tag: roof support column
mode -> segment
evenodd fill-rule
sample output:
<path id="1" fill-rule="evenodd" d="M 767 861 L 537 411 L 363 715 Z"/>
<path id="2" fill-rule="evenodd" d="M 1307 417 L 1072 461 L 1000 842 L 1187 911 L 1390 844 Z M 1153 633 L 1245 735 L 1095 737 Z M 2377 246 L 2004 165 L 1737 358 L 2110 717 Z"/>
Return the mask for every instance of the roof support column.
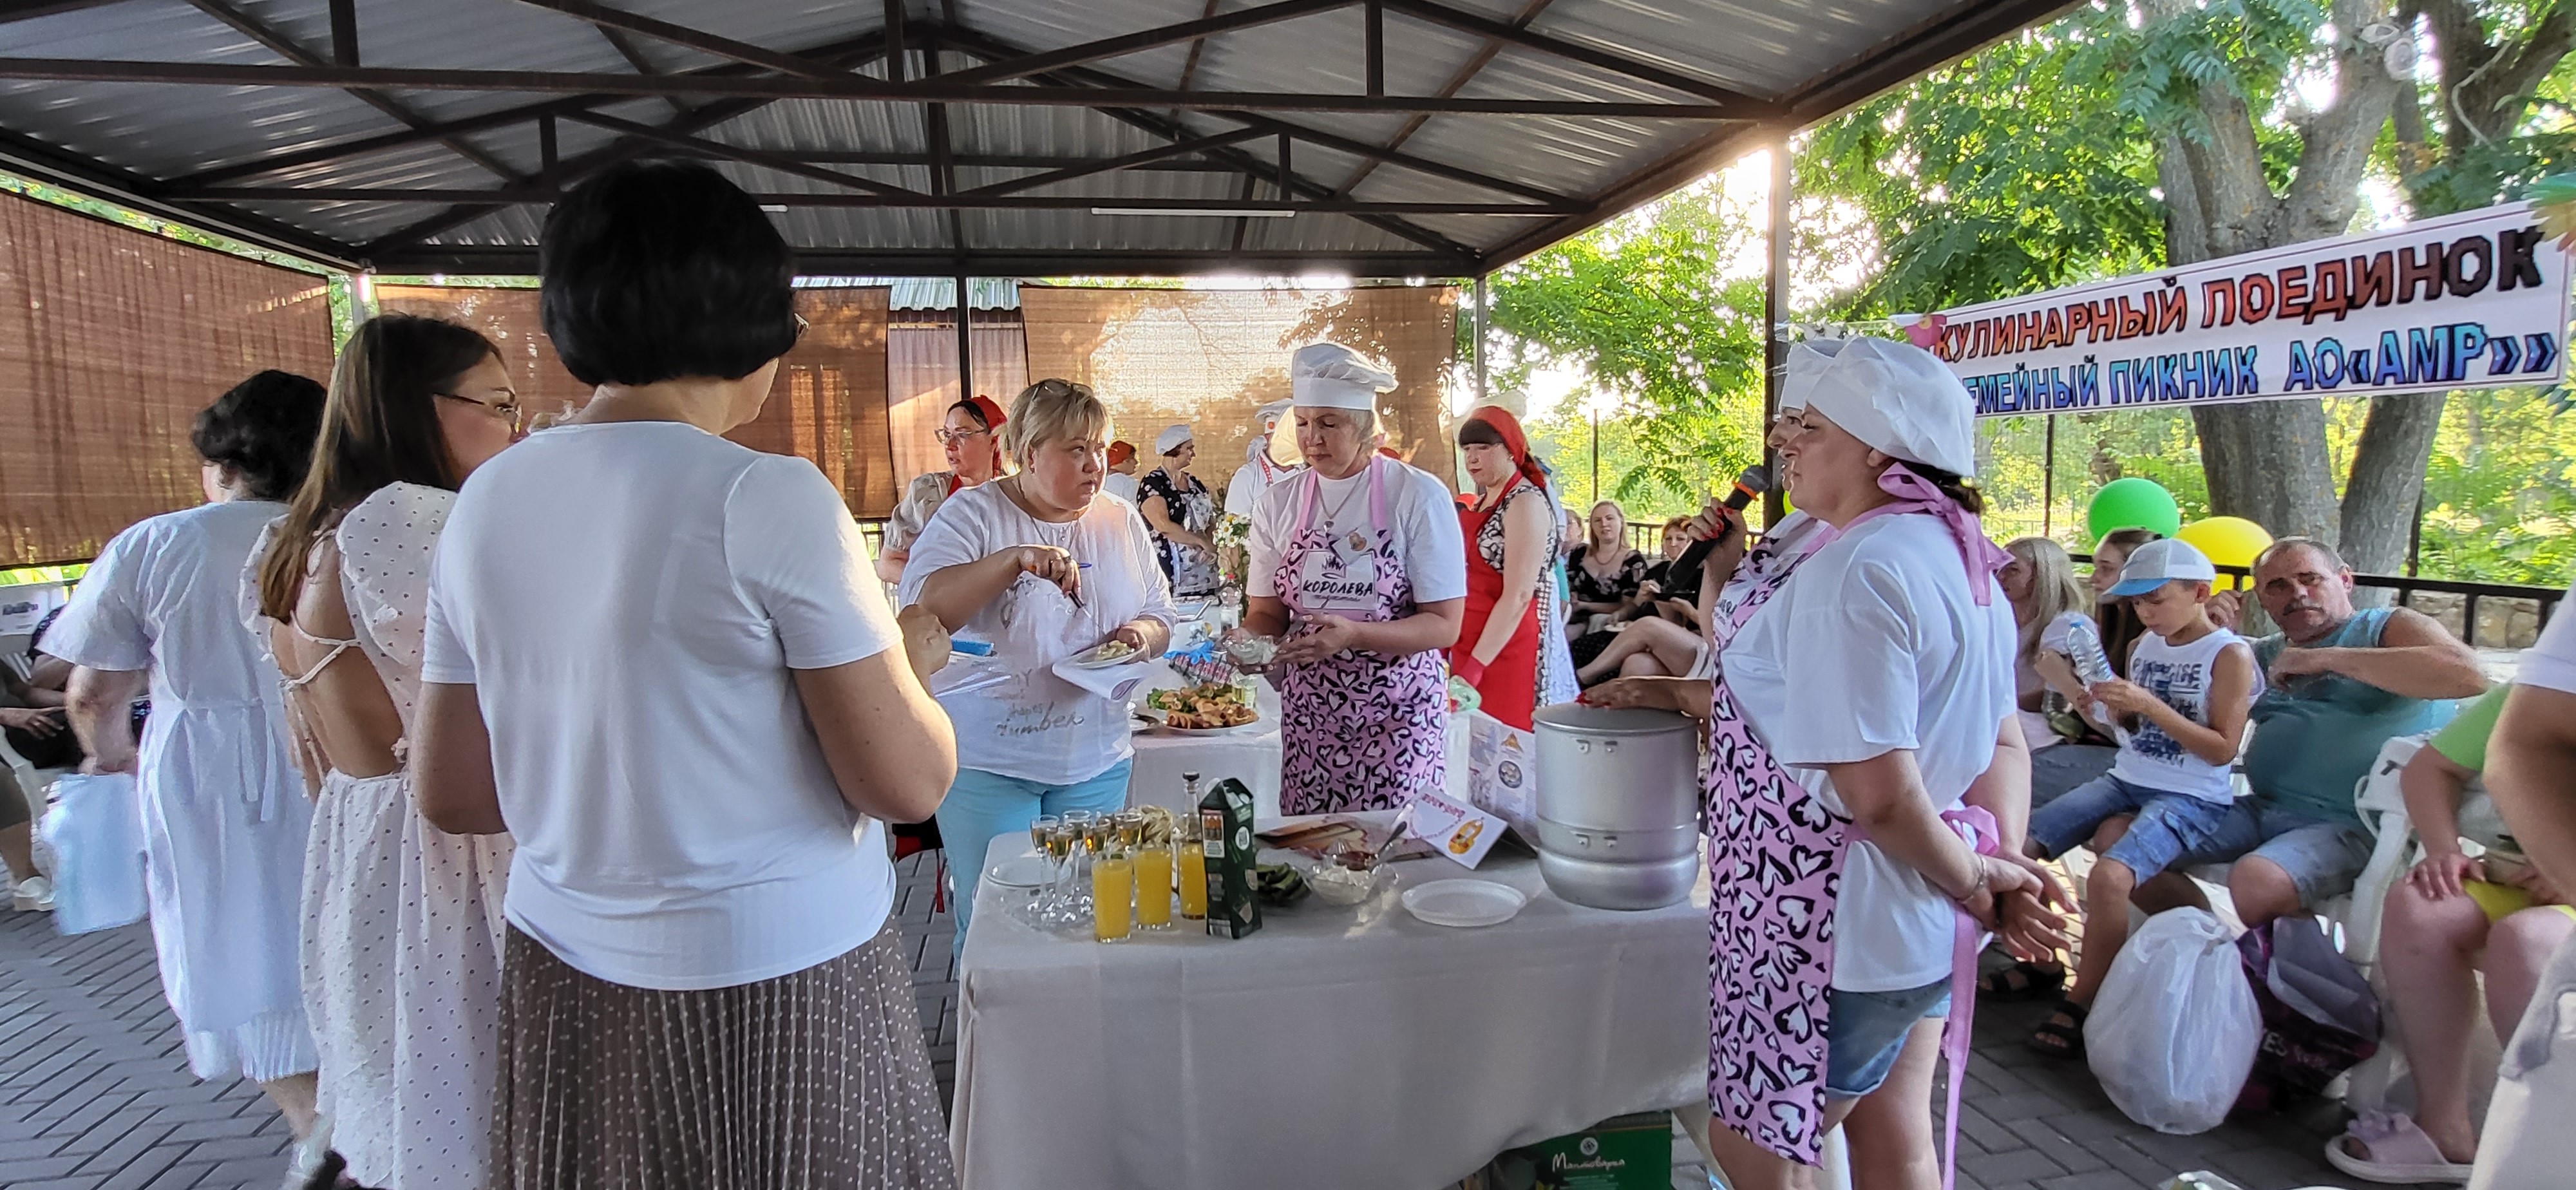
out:
<path id="1" fill-rule="evenodd" d="M 970 278 L 962 269 L 955 278 L 957 297 L 957 348 L 960 383 L 958 401 L 970 400 L 974 395 L 972 359 Z"/>
<path id="2" fill-rule="evenodd" d="M 1776 455 L 1769 444 L 1770 426 L 1777 419 L 1788 344 L 1784 295 L 1789 262 L 1789 229 L 1792 195 L 1791 145 L 1787 132 L 1772 146 L 1767 229 L 1768 262 L 1764 290 L 1764 410 L 1759 432 L 1763 435 L 1762 461 L 1766 469 L 1775 469 L 1764 498 L 1764 527 L 1778 523 L 1786 514 L 1785 499 L 1776 472 Z"/>
<path id="3" fill-rule="evenodd" d="M 1489 295 L 1488 274 L 1479 274 L 1475 280 L 1472 317 L 1473 333 L 1472 356 L 1473 365 L 1474 405 L 1489 403 L 1487 357 L 1488 305 Z M 1453 449 L 1453 481 L 1461 491 L 1474 491 L 1464 469 L 1463 452 Z"/>

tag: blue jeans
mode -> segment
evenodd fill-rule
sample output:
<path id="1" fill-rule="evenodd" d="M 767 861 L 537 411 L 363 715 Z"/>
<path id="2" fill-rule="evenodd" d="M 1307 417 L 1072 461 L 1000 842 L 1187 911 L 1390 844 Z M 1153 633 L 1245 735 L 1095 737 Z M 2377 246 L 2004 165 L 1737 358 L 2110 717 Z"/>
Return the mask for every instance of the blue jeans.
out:
<path id="1" fill-rule="evenodd" d="M 2105 820 L 2122 815 L 2135 815 L 2129 830 L 2101 855 L 2124 864 L 2142 882 L 2170 868 L 2181 855 L 2209 845 L 2230 813 L 2231 804 L 2137 785 L 2107 773 L 2071 790 L 2030 815 L 2027 836 L 2052 858 L 2088 841 Z"/>
<path id="2" fill-rule="evenodd" d="M 1883 992 L 1859 992 L 1831 989 L 1829 995 L 1829 1044 L 1825 1093 L 1831 1099 L 1857 1099 L 1876 1091 L 1890 1075 L 1915 1024 L 1928 1017 L 1946 1017 L 1949 1005 L 1949 976 L 1918 988 Z"/>
<path id="3" fill-rule="evenodd" d="M 2320 819 L 2277 808 L 2259 795 L 2234 803 L 2209 840 L 2175 862 L 2180 867 L 2235 861 L 2249 855 L 2260 856 L 2280 867 L 2292 879 L 2303 907 L 2312 908 L 2350 890 L 2372 855 L 2373 839 L 2356 819 L 2334 820 Z"/>
<path id="4" fill-rule="evenodd" d="M 935 815 L 949 864 L 950 896 L 955 923 L 951 955 L 960 954 L 973 911 L 973 900 L 992 840 L 1003 835 L 1025 836 L 1036 816 L 1078 810 L 1108 813 L 1125 808 L 1132 757 L 1087 780 L 1067 785 L 1049 785 L 962 767 Z"/>

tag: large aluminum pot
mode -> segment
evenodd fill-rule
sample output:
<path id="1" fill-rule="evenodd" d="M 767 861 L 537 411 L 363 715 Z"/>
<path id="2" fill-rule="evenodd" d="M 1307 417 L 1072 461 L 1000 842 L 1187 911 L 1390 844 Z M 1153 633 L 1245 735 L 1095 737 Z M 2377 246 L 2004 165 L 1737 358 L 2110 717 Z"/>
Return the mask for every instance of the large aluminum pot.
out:
<path id="1" fill-rule="evenodd" d="M 1688 895 L 1697 877 L 1700 838 L 1697 727 L 1693 720 L 1671 712 L 1563 704 L 1542 708 L 1534 714 L 1537 760 L 1536 846 L 1546 884 L 1566 901 L 1604 909 L 1645 910 L 1673 904 Z"/>

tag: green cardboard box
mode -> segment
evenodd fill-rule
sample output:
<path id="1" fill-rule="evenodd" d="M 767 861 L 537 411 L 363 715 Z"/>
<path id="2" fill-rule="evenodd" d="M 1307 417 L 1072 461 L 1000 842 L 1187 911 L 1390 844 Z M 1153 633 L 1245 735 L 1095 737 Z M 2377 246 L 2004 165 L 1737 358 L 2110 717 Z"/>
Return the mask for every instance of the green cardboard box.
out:
<path id="1" fill-rule="evenodd" d="M 1258 861 L 1258 845 L 1254 835 L 1254 810 L 1251 792 L 1237 779 L 1222 780 L 1200 801 L 1199 810 L 1208 894 L 1206 929 L 1213 936 L 1239 939 L 1261 928 L 1261 907 L 1254 893 L 1253 870 Z"/>
<path id="2" fill-rule="evenodd" d="M 1495 1159 L 1483 1174 L 1484 1190 L 1667 1190 L 1671 1186 L 1673 1138 L 1670 1113 L 1656 1112 L 1617 1117 L 1577 1133 L 1507 1151 Z"/>

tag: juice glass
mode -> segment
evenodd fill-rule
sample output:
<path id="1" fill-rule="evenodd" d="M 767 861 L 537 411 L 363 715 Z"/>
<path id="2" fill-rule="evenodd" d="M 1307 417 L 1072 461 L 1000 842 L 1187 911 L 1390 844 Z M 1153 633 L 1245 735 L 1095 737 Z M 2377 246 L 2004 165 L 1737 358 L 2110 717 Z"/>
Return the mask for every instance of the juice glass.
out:
<path id="1" fill-rule="evenodd" d="M 1207 897 L 1203 840 L 1197 836 L 1195 814 L 1184 825 L 1184 832 L 1177 842 L 1177 877 L 1181 916 L 1189 921 L 1203 921 L 1206 915 Z"/>
<path id="2" fill-rule="evenodd" d="M 1168 930 L 1172 928 L 1172 886 L 1174 870 L 1174 856 L 1168 838 L 1160 842 L 1149 842 L 1135 851 L 1134 870 L 1136 918 L 1139 927 L 1151 930 Z"/>
<path id="3" fill-rule="evenodd" d="M 1131 908 L 1134 879 L 1134 861 L 1132 851 L 1121 846 L 1112 836 L 1106 847 L 1093 861 L 1091 883 L 1094 937 L 1096 941 L 1107 943 L 1123 942 L 1129 938 L 1133 927 Z"/>

